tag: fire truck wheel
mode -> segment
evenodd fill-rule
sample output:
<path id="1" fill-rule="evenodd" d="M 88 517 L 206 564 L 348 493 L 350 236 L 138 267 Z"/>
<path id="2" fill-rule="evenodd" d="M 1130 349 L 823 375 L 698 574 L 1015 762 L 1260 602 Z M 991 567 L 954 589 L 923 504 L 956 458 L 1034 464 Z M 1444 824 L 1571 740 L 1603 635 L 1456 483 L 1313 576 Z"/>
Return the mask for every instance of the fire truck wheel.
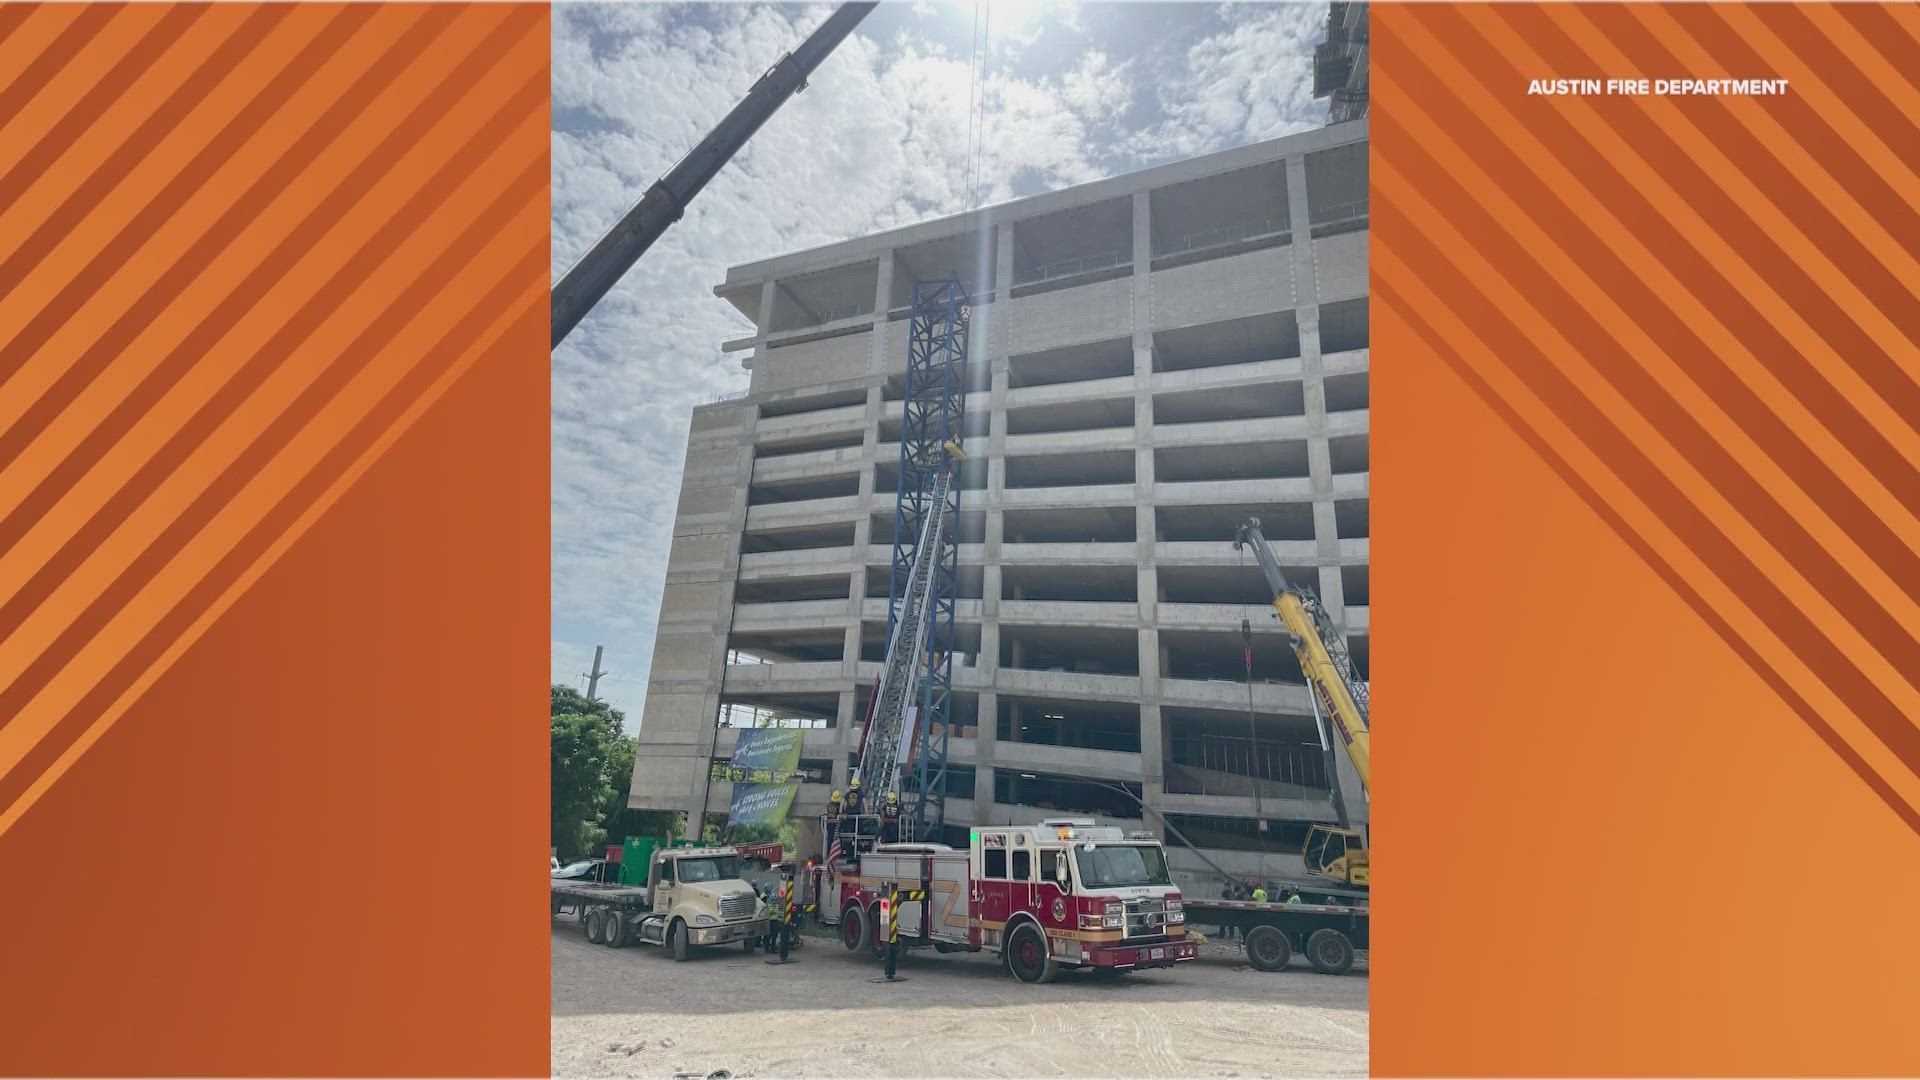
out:
<path id="1" fill-rule="evenodd" d="M 868 920 L 873 929 L 869 941 L 869 950 L 874 959 L 884 959 L 887 951 L 888 928 L 881 918 L 878 902 L 867 909 Z"/>
<path id="2" fill-rule="evenodd" d="M 1246 934 L 1245 948 L 1250 964 L 1257 970 L 1265 972 L 1280 971 L 1287 967 L 1291 959 L 1292 951 L 1291 944 L 1284 932 L 1274 926 L 1263 925 L 1255 927 Z"/>
<path id="3" fill-rule="evenodd" d="M 669 944 L 674 962 L 684 962 L 688 957 L 688 934 L 684 922 L 677 919 L 670 926 L 668 937 Z"/>
<path id="4" fill-rule="evenodd" d="M 1306 945 L 1307 956 L 1315 970 L 1323 974 L 1336 975 L 1345 974 L 1351 967 L 1354 954 L 1353 946 L 1347 936 L 1337 930 L 1324 928 L 1314 932 L 1308 939 Z"/>
<path id="5" fill-rule="evenodd" d="M 588 942 L 594 944 L 603 944 L 604 938 L 603 911 L 596 909 L 588 912 L 585 923 L 585 935 Z"/>
<path id="6" fill-rule="evenodd" d="M 844 943 L 849 952 L 857 953 L 868 948 L 871 924 L 864 909 L 856 901 L 848 904 L 842 915 L 841 925 Z"/>
<path id="7" fill-rule="evenodd" d="M 1007 963 L 1010 970 L 1020 981 L 1030 983 L 1048 983 L 1056 978 L 1060 967 L 1049 955 L 1044 935 L 1032 923 L 1023 923 L 1012 932 L 1007 941 Z"/>

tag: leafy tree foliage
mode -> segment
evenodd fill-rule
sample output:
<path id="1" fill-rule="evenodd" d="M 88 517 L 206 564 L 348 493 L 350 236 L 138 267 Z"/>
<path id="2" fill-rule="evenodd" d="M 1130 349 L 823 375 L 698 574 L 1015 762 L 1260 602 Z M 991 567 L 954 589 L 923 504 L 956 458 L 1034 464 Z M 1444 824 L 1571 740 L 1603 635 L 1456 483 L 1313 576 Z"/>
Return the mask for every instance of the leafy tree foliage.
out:
<path id="1" fill-rule="evenodd" d="M 605 843 L 618 843 L 630 835 L 666 836 L 677 831 L 679 815 L 672 812 L 635 810 L 627 808 L 637 741 L 624 733 L 624 713 L 606 702 L 591 700 L 570 686 L 551 685 L 551 842 L 565 858 L 597 854 Z"/>

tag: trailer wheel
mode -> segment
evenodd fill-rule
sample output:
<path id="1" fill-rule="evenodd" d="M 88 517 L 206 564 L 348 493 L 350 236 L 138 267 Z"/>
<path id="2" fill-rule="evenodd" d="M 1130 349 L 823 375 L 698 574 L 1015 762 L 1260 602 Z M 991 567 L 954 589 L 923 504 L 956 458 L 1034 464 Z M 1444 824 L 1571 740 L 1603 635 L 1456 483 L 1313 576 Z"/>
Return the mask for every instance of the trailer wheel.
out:
<path id="1" fill-rule="evenodd" d="M 676 919 L 671 925 L 668 932 L 668 941 L 673 959 L 677 962 L 684 962 L 688 957 L 688 933 L 683 921 Z"/>
<path id="2" fill-rule="evenodd" d="M 1336 929 L 1324 928 L 1314 932 L 1308 939 L 1306 945 L 1307 956 L 1314 969 L 1322 974 L 1337 975 L 1345 974 L 1351 967 L 1354 955 L 1353 945 L 1346 935 Z"/>
<path id="3" fill-rule="evenodd" d="M 604 931 L 604 912 L 598 908 L 587 912 L 584 926 L 587 942 L 594 944 L 604 944 L 605 940 Z"/>
<path id="4" fill-rule="evenodd" d="M 1280 971 L 1287 967 L 1291 959 L 1292 947 L 1287 935 L 1278 928 L 1270 925 L 1261 925 L 1255 927 L 1247 933 L 1245 940 L 1245 950 L 1250 963 L 1256 970 L 1267 972 Z"/>
<path id="5" fill-rule="evenodd" d="M 611 910 L 607 913 L 603 934 L 607 946 L 613 948 L 622 948 L 629 944 L 631 939 L 629 925 L 622 913 L 616 910 Z"/>
<path id="6" fill-rule="evenodd" d="M 1032 923 L 1023 923 L 1008 937 L 1006 947 L 1006 962 L 1013 975 L 1022 982 L 1038 984 L 1052 982 L 1056 977 L 1060 967 L 1049 955 L 1044 935 Z"/>
<path id="7" fill-rule="evenodd" d="M 856 901 L 848 904 L 842 914 L 842 930 L 843 942 L 848 950 L 855 953 L 870 948 L 871 924 L 866 911 Z"/>

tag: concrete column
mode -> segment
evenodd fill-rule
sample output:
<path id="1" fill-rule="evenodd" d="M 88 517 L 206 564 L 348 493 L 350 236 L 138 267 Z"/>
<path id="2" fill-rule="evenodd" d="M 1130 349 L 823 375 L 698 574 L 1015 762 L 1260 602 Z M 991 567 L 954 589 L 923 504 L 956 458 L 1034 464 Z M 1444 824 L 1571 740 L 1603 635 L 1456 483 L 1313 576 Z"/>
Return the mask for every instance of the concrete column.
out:
<path id="1" fill-rule="evenodd" d="M 997 749 L 997 720 L 998 694 L 991 691 L 984 691 L 977 695 L 976 714 L 972 722 L 976 728 L 975 741 L 976 764 L 982 766 L 990 765 L 994 762 Z"/>
<path id="2" fill-rule="evenodd" d="M 1343 586 L 1337 568 L 1339 550 L 1332 494 L 1332 478 L 1326 433 L 1326 414 L 1320 337 L 1316 263 L 1309 212 L 1304 156 L 1286 158 L 1289 209 L 1296 282 L 1296 314 L 1299 322 L 1304 393 L 1309 441 L 1309 461 L 1314 493 L 1315 542 L 1322 601 L 1335 622 L 1344 622 Z M 1344 754 L 1335 754 L 1336 775 L 1350 814 L 1355 821 L 1368 820 L 1367 803 L 1356 773 Z"/>
<path id="3" fill-rule="evenodd" d="M 874 286 L 874 338 L 866 366 L 869 375 L 886 375 L 894 368 L 896 358 L 900 367 L 906 367 L 906 356 L 895 357 L 893 347 L 887 343 L 887 309 L 893 302 L 893 248 L 887 248 L 879 257 L 879 279 Z"/>
<path id="4" fill-rule="evenodd" d="M 861 718 L 858 709 L 858 694 L 853 688 L 841 691 L 837 704 L 835 726 L 833 783 L 835 787 L 844 790 L 851 772 L 850 755 L 856 751 L 859 736 L 858 727 Z"/>
<path id="5" fill-rule="evenodd" d="M 1328 442 L 1323 367 L 1319 328 L 1319 309 L 1315 247 L 1312 239 L 1304 156 L 1286 158 L 1288 197 L 1296 287 L 1296 316 L 1299 328 L 1310 476 L 1314 495 L 1316 560 L 1323 569 L 1337 563 L 1338 544 L 1332 499 L 1332 475 Z M 1331 577 L 1321 572 L 1321 599 L 1332 618 L 1339 622 L 1343 616 L 1343 595 L 1337 571 Z"/>
<path id="6" fill-rule="evenodd" d="M 715 637 L 710 652 L 707 686 L 713 688 L 703 696 L 703 711 L 708 720 L 703 742 L 705 750 L 697 764 L 688 797 L 687 810 L 690 835 L 700 836 L 702 812 L 712 812 L 714 802 L 709 763 L 717 746 L 721 703 L 724 695 L 727 647 L 732 625 L 741 557 L 741 539 L 745 530 L 748 494 L 755 462 L 755 433 L 760 409 L 756 406 L 745 410 L 736 462 L 736 483 L 726 531 L 730 539 L 719 574 Z M 756 324 L 761 340 L 755 344 L 753 370 L 756 383 L 765 369 L 765 330 L 770 326 L 778 283 L 770 279 L 762 285 Z"/>

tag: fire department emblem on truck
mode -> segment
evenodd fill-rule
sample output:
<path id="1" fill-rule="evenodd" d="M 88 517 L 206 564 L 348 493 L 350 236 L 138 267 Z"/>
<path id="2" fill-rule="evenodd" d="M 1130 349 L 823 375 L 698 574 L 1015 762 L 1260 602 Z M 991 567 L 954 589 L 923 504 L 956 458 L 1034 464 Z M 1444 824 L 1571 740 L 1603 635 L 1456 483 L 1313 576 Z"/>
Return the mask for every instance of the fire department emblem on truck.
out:
<path id="1" fill-rule="evenodd" d="M 1057 921 L 1063 921 L 1065 916 L 1065 903 L 1063 898 L 1057 896 L 1053 899 L 1052 906 L 1052 910 L 1053 918 Z"/>

